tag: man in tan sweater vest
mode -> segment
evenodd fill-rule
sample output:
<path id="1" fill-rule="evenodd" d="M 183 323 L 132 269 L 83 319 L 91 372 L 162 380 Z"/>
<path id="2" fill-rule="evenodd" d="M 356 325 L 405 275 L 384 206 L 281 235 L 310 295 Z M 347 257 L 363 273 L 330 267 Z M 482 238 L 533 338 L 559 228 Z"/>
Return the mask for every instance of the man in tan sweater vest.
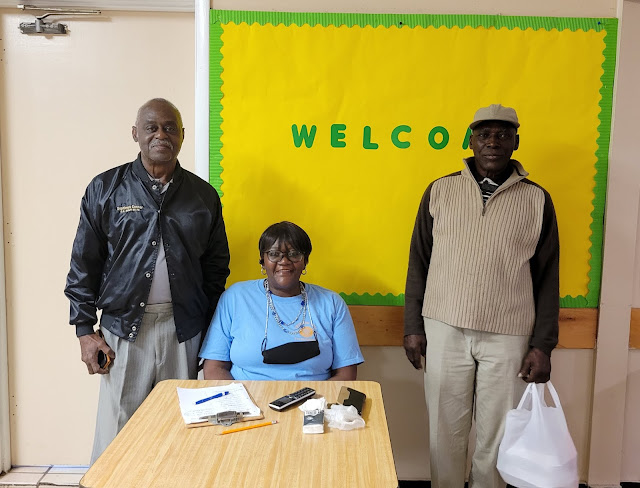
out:
<path id="1" fill-rule="evenodd" d="M 408 359 L 417 370 L 422 368 L 421 357 L 425 357 L 425 392 L 429 416 L 432 488 L 462 488 L 465 481 L 469 432 L 475 410 L 477 438 L 469 480 L 470 488 L 496 488 L 506 486 L 496 468 L 497 452 L 502 437 L 506 413 L 517 404 L 527 382 L 541 383 L 550 380 L 550 354 L 557 343 L 559 303 L 559 246 L 556 216 L 550 196 L 544 189 L 527 179 L 528 174 L 519 162 L 510 158 L 519 145 L 518 120 L 515 109 L 492 104 L 477 111 L 472 122 L 470 144 L 475 156 L 464 160 L 465 167 L 462 171 L 440 178 L 429 185 L 421 201 L 412 235 L 405 296 L 405 328 L 404 345 Z"/>

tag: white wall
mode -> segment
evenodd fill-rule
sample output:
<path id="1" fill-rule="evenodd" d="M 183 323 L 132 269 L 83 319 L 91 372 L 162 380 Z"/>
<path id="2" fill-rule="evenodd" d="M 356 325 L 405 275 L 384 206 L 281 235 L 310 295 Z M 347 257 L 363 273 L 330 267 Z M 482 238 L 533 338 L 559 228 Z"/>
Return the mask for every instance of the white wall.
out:
<path id="1" fill-rule="evenodd" d="M 638 482 L 640 479 L 640 416 L 638 413 L 640 405 L 640 350 L 629 351 L 629 362 L 627 384 L 626 406 L 624 418 L 624 432 L 621 459 L 622 457 L 621 481 L 625 482 Z"/>
<path id="2" fill-rule="evenodd" d="M 454 2 L 446 0 L 322 0 L 211 0 L 211 7 L 216 9 L 269 11 L 320 12 L 409 13 L 446 14 L 486 14 L 561 17 L 616 17 L 616 0 L 540 0 L 533 3 L 522 0 L 491 0 L 487 2 L 480 2 L 476 0 L 459 0 Z"/>
<path id="3" fill-rule="evenodd" d="M 68 303 L 63 294 L 72 241 L 78 221 L 80 198 L 88 181 L 97 173 L 134 158 L 138 148 L 129 135 L 137 107 L 154 95 L 169 98 L 181 109 L 188 134 L 180 158 L 184 166 L 193 170 L 194 70 L 193 15 L 107 12 L 97 19 L 68 19 L 71 35 L 63 37 L 32 37 L 19 34 L 17 24 L 30 18 L 14 9 L 0 10 L 0 140 L 3 191 L 11 405 L 12 464 L 88 464 L 96 410 L 98 378 L 89 377 L 79 358 L 79 348 L 72 329 L 68 324 Z M 421 374 L 410 367 L 400 347 L 363 348 L 367 362 L 360 368 L 360 379 L 373 379 L 382 384 L 399 479 L 423 479 L 428 477 L 427 429 Z M 615 1 L 550 1 L 530 2 L 495 0 L 481 6 L 474 1 L 444 2 L 331 0 L 323 2 L 280 0 L 216 0 L 215 8 L 392 12 L 459 13 L 500 13 L 509 15 L 578 16 L 610 17 L 617 15 Z M 587 475 L 594 366 L 594 351 L 560 350 L 553 354 L 553 380 L 558 388 L 580 456 L 580 470 L 583 480 Z M 640 481 L 637 458 L 640 447 L 640 421 L 635 414 L 640 397 L 640 351 L 629 353 L 622 480 Z M 638 205 L 637 192 L 628 204 Z"/>

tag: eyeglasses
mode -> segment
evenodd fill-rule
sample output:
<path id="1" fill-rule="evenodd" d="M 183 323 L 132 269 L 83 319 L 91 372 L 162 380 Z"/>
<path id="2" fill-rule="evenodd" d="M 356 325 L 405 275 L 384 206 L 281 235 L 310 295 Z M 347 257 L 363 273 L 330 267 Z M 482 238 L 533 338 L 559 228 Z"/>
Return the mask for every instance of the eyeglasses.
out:
<path id="1" fill-rule="evenodd" d="M 295 250 L 291 250 L 286 253 L 278 250 L 271 250 L 266 252 L 268 260 L 273 263 L 279 263 L 285 255 L 291 262 L 295 263 L 299 262 L 304 258 L 304 254 L 299 251 Z"/>

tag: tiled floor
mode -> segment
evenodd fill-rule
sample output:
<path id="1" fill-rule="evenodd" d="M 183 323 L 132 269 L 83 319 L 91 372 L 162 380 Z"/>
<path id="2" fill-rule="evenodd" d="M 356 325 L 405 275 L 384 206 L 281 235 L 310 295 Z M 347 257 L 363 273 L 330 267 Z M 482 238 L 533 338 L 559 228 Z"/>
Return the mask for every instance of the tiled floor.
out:
<path id="1" fill-rule="evenodd" d="M 88 466 L 62 466 L 56 465 L 48 466 L 14 466 L 9 473 L 0 476 L 0 488 L 74 488 L 78 487 L 80 479 L 88 469 Z M 430 488 L 430 481 L 401 481 L 399 483 L 399 488 Z M 621 483 L 622 488 L 640 488 L 640 483 Z M 588 488 L 587 485 L 581 484 L 579 488 Z"/>
<path id="2" fill-rule="evenodd" d="M 78 466 L 49 465 L 45 466 L 15 466 L 7 473 L 0 476 L 0 488 L 19 487 L 19 488 L 52 487 L 63 488 L 78 487 L 80 480 L 89 467 L 87 466 Z"/>

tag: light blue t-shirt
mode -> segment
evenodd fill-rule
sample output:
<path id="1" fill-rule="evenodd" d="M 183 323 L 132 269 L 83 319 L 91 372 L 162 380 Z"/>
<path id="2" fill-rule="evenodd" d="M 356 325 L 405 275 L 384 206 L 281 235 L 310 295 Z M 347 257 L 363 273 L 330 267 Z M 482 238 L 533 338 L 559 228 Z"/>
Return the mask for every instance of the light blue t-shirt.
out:
<path id="1" fill-rule="evenodd" d="M 305 317 L 305 326 L 311 326 L 311 320 L 316 331 L 320 355 L 295 364 L 264 364 L 261 347 L 265 331 L 265 321 L 268 316 L 267 339 L 267 350 L 288 342 L 314 340 L 314 336 L 304 337 L 299 334 L 292 335 L 284 332 L 268 310 L 264 279 L 236 283 L 222 294 L 200 352 L 201 358 L 232 362 L 231 375 L 238 380 L 325 380 L 329 378 L 332 370 L 362 363 L 364 359 L 360 350 L 351 316 L 344 300 L 336 293 L 315 285 L 305 284 L 309 305 L 310 316 Z M 301 309 L 302 295 L 287 297 L 272 296 L 274 305 L 279 316 L 286 324 L 295 319 Z"/>

